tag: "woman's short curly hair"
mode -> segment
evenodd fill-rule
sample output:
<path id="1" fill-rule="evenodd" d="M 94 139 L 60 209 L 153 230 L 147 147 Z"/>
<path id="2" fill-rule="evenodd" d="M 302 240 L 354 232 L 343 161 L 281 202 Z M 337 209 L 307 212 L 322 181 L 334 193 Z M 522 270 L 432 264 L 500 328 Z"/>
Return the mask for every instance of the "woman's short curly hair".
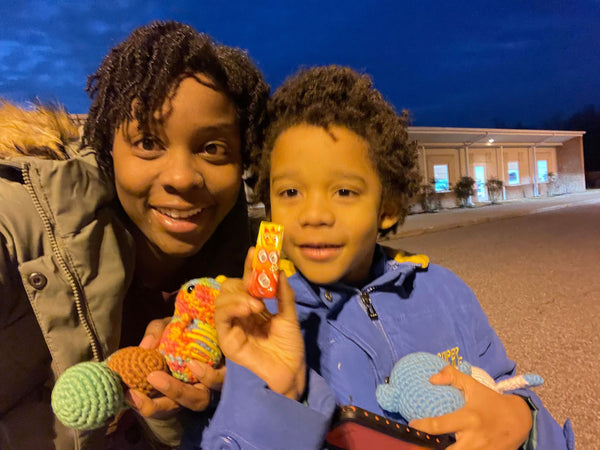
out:
<path id="1" fill-rule="evenodd" d="M 268 107 L 269 125 L 266 134 L 264 150 L 260 159 L 256 160 L 258 179 L 255 191 L 257 200 L 269 205 L 269 191 L 270 155 L 277 137 L 285 130 L 295 125 L 306 124 L 327 128 L 333 125 L 345 127 L 362 137 L 369 144 L 369 156 L 383 186 L 383 201 L 391 202 L 398 208 L 400 219 L 398 223 L 402 223 L 407 212 L 409 198 L 417 192 L 421 177 L 418 172 L 416 143 L 408 141 L 407 129 L 409 114 L 404 110 L 400 116 L 373 86 L 372 81 L 368 75 L 358 73 L 347 67 L 332 65 L 303 69 L 287 79 L 274 93 Z M 394 230 L 397 224 L 389 230 L 379 230 L 382 235 Z"/>
<path id="2" fill-rule="evenodd" d="M 134 30 L 128 38 L 113 48 L 104 59 L 96 72 L 89 77 L 86 90 L 93 100 L 84 129 L 82 145 L 94 147 L 101 172 L 112 180 L 114 176 L 111 154 L 115 131 L 126 121 L 137 120 L 142 131 L 148 132 L 155 112 L 169 99 L 175 95 L 175 89 L 181 80 L 200 72 L 209 77 L 218 89 L 226 94 L 236 106 L 242 144 L 242 159 L 244 168 L 248 168 L 252 154 L 259 152 L 263 141 L 265 125 L 266 103 L 269 96 L 269 87 L 262 75 L 243 50 L 214 43 L 208 35 L 198 32 L 190 26 L 172 21 L 156 21 Z"/>

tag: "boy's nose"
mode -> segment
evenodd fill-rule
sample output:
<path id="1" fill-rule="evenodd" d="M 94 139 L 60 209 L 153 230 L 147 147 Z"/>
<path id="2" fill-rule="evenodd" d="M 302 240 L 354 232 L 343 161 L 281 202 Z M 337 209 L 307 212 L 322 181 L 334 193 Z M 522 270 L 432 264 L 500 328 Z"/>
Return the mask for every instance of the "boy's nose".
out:
<path id="1" fill-rule="evenodd" d="M 160 180 L 166 190 L 185 191 L 204 186 L 204 177 L 192 152 L 186 151 L 167 151 L 164 165 L 161 169 Z"/>
<path id="2" fill-rule="evenodd" d="M 325 199 L 320 196 L 309 196 L 303 204 L 303 205 L 298 218 L 302 226 L 331 226 L 335 221 L 335 216 L 326 199 Z"/>

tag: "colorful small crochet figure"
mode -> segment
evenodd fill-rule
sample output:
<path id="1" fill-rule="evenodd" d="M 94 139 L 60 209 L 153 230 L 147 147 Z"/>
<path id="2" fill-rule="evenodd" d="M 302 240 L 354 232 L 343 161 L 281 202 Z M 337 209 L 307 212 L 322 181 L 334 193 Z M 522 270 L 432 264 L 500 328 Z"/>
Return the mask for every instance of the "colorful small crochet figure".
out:
<path id="1" fill-rule="evenodd" d="M 225 277 L 217 277 L 217 279 L 207 278 L 193 279 L 182 286 L 177 295 L 175 303 L 175 311 L 171 321 L 164 331 L 158 348 L 165 358 L 173 376 L 185 382 L 192 383 L 198 382 L 187 365 L 192 359 L 207 363 L 212 366 L 220 364 L 222 356 L 218 343 L 216 330 L 214 324 L 215 299 L 219 292 L 220 286 Z"/>
<path id="2" fill-rule="evenodd" d="M 379 404 L 385 410 L 398 413 L 408 421 L 429 417 L 435 417 L 450 413 L 464 406 L 465 402 L 463 393 L 453 386 L 435 385 L 429 382 L 429 378 L 444 368 L 449 363 L 437 355 L 423 352 L 409 354 L 399 360 L 394 367 L 388 383 L 379 385 L 376 390 L 376 396 Z M 502 393 L 514 389 L 539 386 L 545 381 L 539 375 L 533 374 L 512 377 L 496 383 L 494 379 L 482 369 L 471 365 L 464 360 L 457 368 L 462 372 L 472 376 L 478 381 L 497 392 Z"/>
<path id="3" fill-rule="evenodd" d="M 52 392 L 51 404 L 55 414 L 64 425 L 79 430 L 90 430 L 102 427 L 127 406 L 124 400 L 124 387 L 138 390 L 149 396 L 156 392 L 147 379 L 149 373 L 155 371 L 171 372 L 173 376 L 186 382 L 193 383 L 197 381 L 187 366 L 188 361 L 194 359 L 214 365 L 220 362 L 222 355 L 218 345 L 216 331 L 214 327 L 214 301 L 219 291 L 223 276 L 216 279 L 208 278 L 194 279 L 184 284 L 176 296 L 175 313 L 170 323 L 164 330 L 158 349 L 145 349 L 138 347 L 129 347 L 118 350 L 103 362 L 84 362 L 68 368 L 57 381 Z"/>
<path id="4" fill-rule="evenodd" d="M 55 414 L 64 425 L 79 430 L 89 430 L 99 428 L 116 415 L 127 406 L 124 400 L 124 385 L 130 388 L 139 390 L 148 395 L 155 389 L 146 380 L 147 375 L 153 371 L 169 371 L 163 356 L 156 350 L 145 349 L 138 347 L 128 347 L 119 350 L 112 355 L 104 362 L 84 362 L 68 368 L 57 381 L 52 391 L 51 404 Z"/>

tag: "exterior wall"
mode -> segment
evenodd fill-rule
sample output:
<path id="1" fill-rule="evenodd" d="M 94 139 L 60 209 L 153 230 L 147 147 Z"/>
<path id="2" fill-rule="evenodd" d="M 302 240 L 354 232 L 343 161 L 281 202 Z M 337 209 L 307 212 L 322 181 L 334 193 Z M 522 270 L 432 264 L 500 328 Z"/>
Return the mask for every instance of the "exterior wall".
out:
<path id="1" fill-rule="evenodd" d="M 434 127 L 426 130 L 415 130 L 416 134 L 422 133 L 417 139 L 419 147 L 419 163 L 424 185 L 429 183 L 434 177 L 434 165 L 447 165 L 448 171 L 449 191 L 437 191 L 433 197 L 428 196 L 427 209 L 431 210 L 432 203 L 445 208 L 457 206 L 455 197 L 451 189 L 461 176 L 468 176 L 477 180 L 480 175 L 479 183 L 494 178 L 500 179 L 504 185 L 504 198 L 508 200 L 529 197 L 585 191 L 585 176 L 583 158 L 583 141 L 580 132 L 542 131 L 538 134 L 533 130 L 496 130 L 479 130 L 459 129 L 455 132 L 450 129 L 438 129 Z M 489 196 L 486 189 L 476 185 L 480 191 L 471 197 L 473 202 L 488 202 Z M 421 201 L 424 197 L 415 198 L 412 210 L 416 212 L 422 210 Z M 472 138 L 471 144 L 466 138 L 461 145 L 460 139 L 463 134 Z M 438 190 L 440 186 L 441 171 L 439 171 Z M 488 141 L 487 135 L 497 137 Z M 540 161 L 546 161 L 542 164 L 540 172 Z M 427 140 L 430 131 L 431 141 Z M 444 141 L 446 135 L 448 140 Z"/>
<path id="2" fill-rule="evenodd" d="M 585 176 L 583 154 L 583 142 L 582 137 L 576 137 L 565 142 L 559 152 L 557 152 L 557 172 L 559 176 L 559 188 L 562 192 L 557 193 L 563 193 L 580 192 L 585 191 Z"/>
<path id="3" fill-rule="evenodd" d="M 558 172 L 556 160 L 556 156 L 557 148 L 538 148 L 535 153 L 536 155 L 536 170 L 537 168 L 537 162 L 545 160 L 547 163 L 547 167 L 548 173 L 557 174 Z M 552 194 L 552 189 L 549 183 L 550 180 L 546 181 L 541 181 L 538 176 L 538 192 L 540 196 L 546 196 Z M 536 173 L 536 176 L 540 175 Z M 549 179 L 551 178 L 549 175 Z"/>
<path id="4" fill-rule="evenodd" d="M 425 149 L 426 173 L 427 180 L 423 180 L 426 182 L 433 178 L 434 171 L 433 170 L 434 165 L 439 165 L 446 164 L 448 167 L 449 182 L 453 184 L 461 177 L 458 153 L 457 149 Z"/>

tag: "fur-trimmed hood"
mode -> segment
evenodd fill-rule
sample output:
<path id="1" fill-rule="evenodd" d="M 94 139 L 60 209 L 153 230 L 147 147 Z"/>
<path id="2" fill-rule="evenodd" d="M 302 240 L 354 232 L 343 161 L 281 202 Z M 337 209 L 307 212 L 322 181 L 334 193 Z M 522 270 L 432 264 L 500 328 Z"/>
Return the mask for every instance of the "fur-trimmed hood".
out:
<path id="1" fill-rule="evenodd" d="M 79 139 L 78 127 L 61 105 L 51 106 L 35 105 L 30 109 L 22 108 L 0 98 L 0 159 L 26 155 L 34 156 L 45 159 L 52 159 L 63 160 L 71 157 Z"/>

